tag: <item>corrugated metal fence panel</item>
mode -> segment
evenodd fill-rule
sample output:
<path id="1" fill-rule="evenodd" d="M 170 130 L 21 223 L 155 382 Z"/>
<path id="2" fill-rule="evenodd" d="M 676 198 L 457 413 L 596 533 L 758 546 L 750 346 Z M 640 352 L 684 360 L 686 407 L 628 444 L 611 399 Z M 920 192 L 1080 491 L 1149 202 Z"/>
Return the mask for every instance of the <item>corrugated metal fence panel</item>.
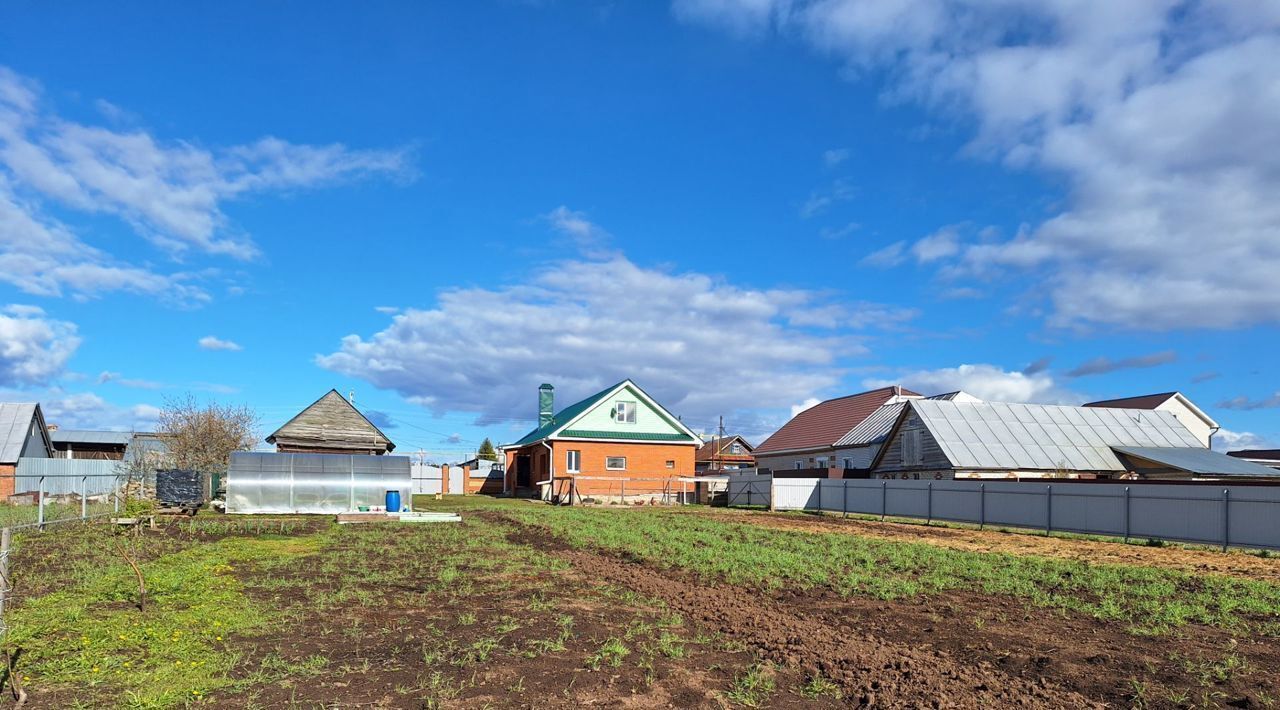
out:
<path id="1" fill-rule="evenodd" d="M 398 490 L 404 504 L 411 502 L 412 488 L 409 458 L 398 456 L 358 456 L 327 454 L 305 454 L 238 452 L 231 455 L 227 481 L 227 511 L 233 513 L 307 513 L 330 514 L 354 510 L 361 506 L 375 507 L 384 505 L 387 490 Z"/>
<path id="2" fill-rule="evenodd" d="M 442 493 L 442 471 L 441 467 L 418 463 L 413 463 L 411 468 L 412 484 L 412 490 L 414 494 L 425 494 L 432 495 Z"/>
<path id="3" fill-rule="evenodd" d="M 100 495 L 114 491 L 118 480 L 126 476 L 126 468 L 118 461 L 74 459 L 20 458 L 16 470 L 15 493 L 30 493 L 40 490 L 40 478 L 44 477 L 44 492 L 48 495 L 80 494 L 84 485 L 87 496 Z"/>
<path id="4" fill-rule="evenodd" d="M 768 475 L 730 475 L 728 486 L 729 506 L 767 506 L 776 494 L 778 510 L 815 510 L 950 521 L 1133 538 L 1149 538 L 1214 545 L 1280 549 L 1280 486 L 1194 486 L 1150 483 L 1120 484 L 1095 484 L 1054 481 L 942 481 L 772 478 Z"/>

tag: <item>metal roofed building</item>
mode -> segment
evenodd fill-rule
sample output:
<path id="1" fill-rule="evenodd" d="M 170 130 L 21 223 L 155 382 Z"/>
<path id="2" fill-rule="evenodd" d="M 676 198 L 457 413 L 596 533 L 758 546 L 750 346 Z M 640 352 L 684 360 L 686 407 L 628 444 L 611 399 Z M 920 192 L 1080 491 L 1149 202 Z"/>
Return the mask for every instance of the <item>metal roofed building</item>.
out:
<path id="1" fill-rule="evenodd" d="M 51 458 L 54 453 L 40 405 L 36 403 L 0 403 L 0 497 L 14 495 L 17 465 L 20 458 Z"/>
<path id="2" fill-rule="evenodd" d="M 1218 423 L 1183 394 L 1175 391 L 1169 392 L 1113 399 L 1087 403 L 1083 407 L 1091 407 L 1155 410 L 1171 412 L 1193 433 L 1205 448 L 1211 448 L 1212 437 L 1220 428 Z"/>
<path id="3" fill-rule="evenodd" d="M 1243 459 L 1251 462 L 1257 464 L 1280 470 L 1280 449 L 1246 449 L 1227 452 L 1227 456 Z"/>
<path id="4" fill-rule="evenodd" d="M 56 458 L 107 460 L 123 460 L 134 435 L 130 432 L 78 430 L 55 428 L 49 435 Z"/>
<path id="5" fill-rule="evenodd" d="M 876 446 L 860 437 L 850 438 L 869 418 L 879 415 L 883 405 L 898 403 L 908 398 L 919 398 L 919 394 L 896 385 L 824 401 L 798 413 L 755 449 L 756 464 L 760 469 L 783 470 L 820 468 L 867 469 L 876 454 Z"/>
<path id="6" fill-rule="evenodd" d="M 1279 472 L 1210 451 L 1174 413 L 1160 410 L 1003 403 L 977 403 L 917 399 L 906 402 L 873 466 L 873 475 L 882 478 L 1038 478 L 1049 477 L 1100 478 L 1275 478 Z"/>

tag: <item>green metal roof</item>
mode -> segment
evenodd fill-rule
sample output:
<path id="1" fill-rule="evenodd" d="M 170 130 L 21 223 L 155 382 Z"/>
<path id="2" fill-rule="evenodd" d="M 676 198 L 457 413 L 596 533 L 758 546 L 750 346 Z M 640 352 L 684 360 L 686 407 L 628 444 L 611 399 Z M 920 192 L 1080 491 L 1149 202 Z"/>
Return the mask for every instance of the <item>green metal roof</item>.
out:
<path id="1" fill-rule="evenodd" d="M 547 425 L 535 428 L 511 446 L 522 446 L 536 442 L 546 438 L 552 434 L 556 428 L 573 419 L 602 400 L 608 394 L 624 382 L 624 380 L 563 409 L 556 413 Z"/>
<path id="2" fill-rule="evenodd" d="M 629 432 L 619 432 L 596 430 L 566 430 L 561 432 L 560 436 L 568 438 L 597 439 L 618 439 L 648 441 L 685 441 L 690 442 L 694 440 L 684 433 L 651 433 Z"/>

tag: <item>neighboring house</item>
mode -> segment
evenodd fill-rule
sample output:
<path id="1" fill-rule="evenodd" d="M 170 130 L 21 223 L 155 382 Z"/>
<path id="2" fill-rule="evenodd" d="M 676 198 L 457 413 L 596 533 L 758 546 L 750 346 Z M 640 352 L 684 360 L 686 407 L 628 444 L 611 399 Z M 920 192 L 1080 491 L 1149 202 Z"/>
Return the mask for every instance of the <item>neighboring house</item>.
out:
<path id="1" fill-rule="evenodd" d="M 701 446 L 701 439 L 677 418 L 628 379 L 557 411 L 554 406 L 554 388 L 546 383 L 539 388 L 538 426 L 518 441 L 501 447 L 506 457 L 506 491 L 521 494 L 537 493 L 540 483 L 549 482 L 546 496 L 567 495 L 566 482 L 575 477 L 625 479 L 638 482 L 629 487 L 632 492 L 659 490 L 672 476 L 693 476 L 695 451 Z M 584 495 L 616 495 L 620 488 L 618 481 L 576 480 L 577 491 Z"/>
<path id="2" fill-rule="evenodd" d="M 0 403 L 0 498 L 14 495 L 17 465 L 20 458 L 53 458 L 55 453 L 39 403 Z"/>
<path id="3" fill-rule="evenodd" d="M 813 469 L 867 469 L 878 450 L 878 444 L 870 442 L 862 435 L 853 436 L 855 430 L 884 405 L 898 403 L 921 395 L 897 386 L 891 386 L 853 395 L 827 400 L 800 412 L 776 432 L 754 449 L 757 468 L 774 470 Z"/>
<path id="4" fill-rule="evenodd" d="M 1249 450 L 1240 450 L 1228 452 L 1227 455 L 1245 460 L 1260 465 L 1280 470 L 1280 449 L 1253 449 Z"/>
<path id="5" fill-rule="evenodd" d="M 1210 417 L 1181 393 L 1176 391 L 1163 393 L 1085 403 L 1084 407 L 1097 407 L 1167 411 L 1172 413 L 1192 432 L 1205 448 L 1211 448 L 1212 437 L 1220 428 L 1217 422 Z"/>
<path id="6" fill-rule="evenodd" d="M 133 435 L 129 432 L 78 430 L 70 430 L 53 427 L 49 434 L 57 458 L 101 460 L 123 460 Z"/>
<path id="7" fill-rule="evenodd" d="M 266 442 L 275 445 L 277 453 L 314 453 L 364 455 L 384 455 L 394 450 L 395 445 L 345 398 L 335 390 L 331 390 L 266 438 Z"/>
<path id="8" fill-rule="evenodd" d="M 737 435 L 709 439 L 697 451 L 695 457 L 695 468 L 697 472 L 751 468 L 755 467 L 755 459 L 753 455 L 754 447 L 742 437 Z"/>
<path id="9" fill-rule="evenodd" d="M 1172 411 L 1000 403 L 977 403 L 920 399 L 907 401 L 871 468 L 875 478 L 945 479 L 958 478 L 1090 478 L 1217 479 L 1242 478 L 1269 479 L 1280 475 L 1277 471 L 1205 449 L 1200 439 Z"/>

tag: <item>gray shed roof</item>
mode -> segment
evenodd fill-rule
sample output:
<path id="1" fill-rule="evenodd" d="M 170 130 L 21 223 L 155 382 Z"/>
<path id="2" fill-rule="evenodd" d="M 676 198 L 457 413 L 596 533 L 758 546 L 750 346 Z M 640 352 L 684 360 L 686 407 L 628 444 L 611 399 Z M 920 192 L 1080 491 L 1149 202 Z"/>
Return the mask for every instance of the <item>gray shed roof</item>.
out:
<path id="1" fill-rule="evenodd" d="M 1195 474 L 1276 478 L 1280 476 L 1280 471 L 1272 468 L 1203 448 L 1176 448 L 1115 446 L 1114 451 Z"/>
<path id="2" fill-rule="evenodd" d="M 70 430 L 58 429 L 50 433 L 50 440 L 55 443 L 82 444 L 115 445 L 127 446 L 134 435 L 130 432 L 83 430 Z"/>
<path id="3" fill-rule="evenodd" d="M 16 463 L 22 454 L 30 434 L 32 421 L 39 409 L 38 403 L 0 403 L 0 463 Z M 37 423 L 43 428 L 43 420 Z"/>
<path id="4" fill-rule="evenodd" d="M 955 468 L 1052 470 L 1059 468 L 1088 471 L 1126 471 L 1126 467 L 1114 454 L 1111 447 L 1203 448 L 1203 444 L 1169 411 L 1003 403 L 978 403 L 912 399 L 909 404 L 918 414 Z"/>
<path id="5" fill-rule="evenodd" d="M 904 407 L 904 402 L 899 401 L 881 406 L 857 426 L 835 443 L 837 447 L 863 446 L 883 442 L 890 433 Z M 952 392 L 944 393 L 923 398 L 912 398 L 940 401 L 953 401 L 970 403 L 981 402 L 978 398 L 963 391 L 959 390 Z"/>

